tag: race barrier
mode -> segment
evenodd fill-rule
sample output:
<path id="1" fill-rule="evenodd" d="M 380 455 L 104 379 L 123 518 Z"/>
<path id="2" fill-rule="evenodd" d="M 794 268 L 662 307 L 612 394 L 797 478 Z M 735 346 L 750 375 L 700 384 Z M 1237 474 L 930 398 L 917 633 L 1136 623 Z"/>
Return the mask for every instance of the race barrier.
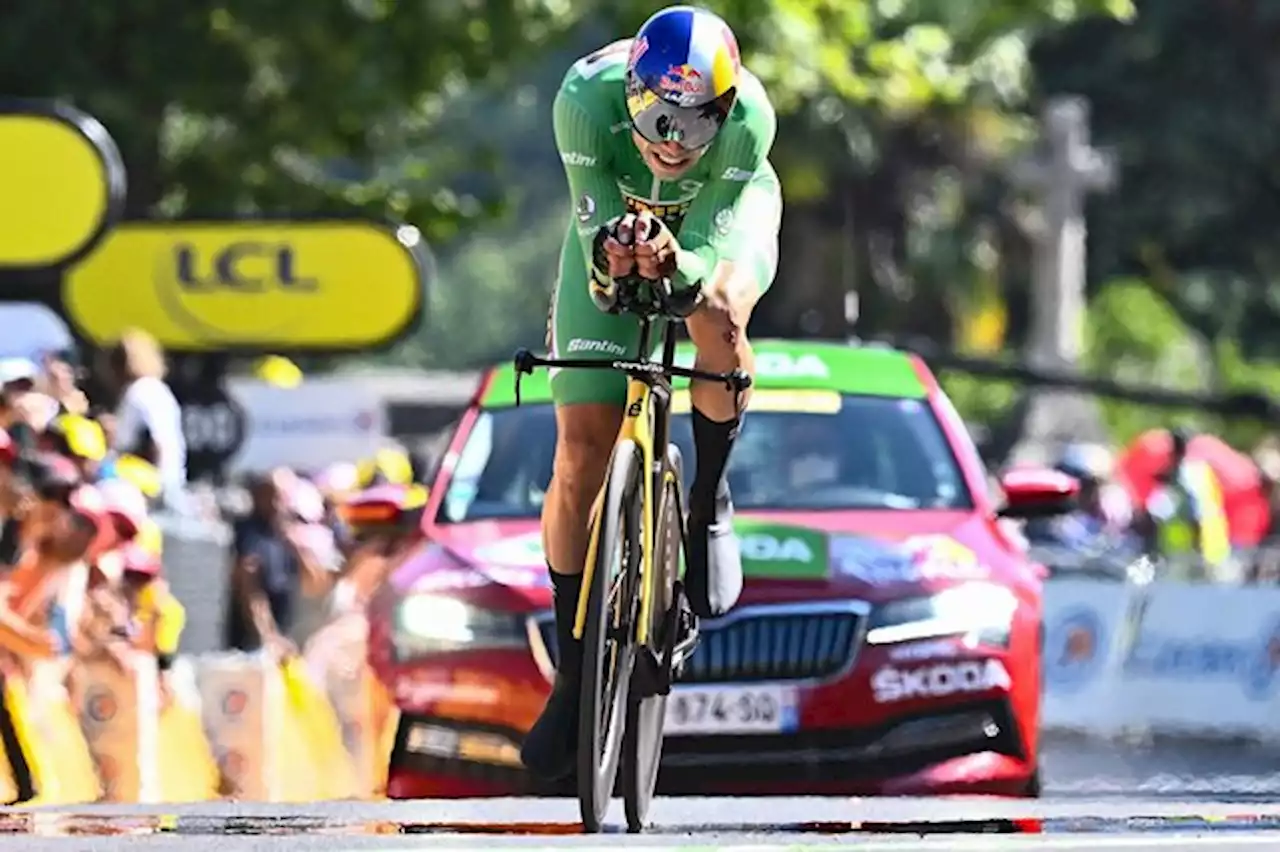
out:
<path id="1" fill-rule="evenodd" d="M 385 790 L 387 761 L 397 720 L 391 702 L 363 661 L 363 642 L 348 644 L 354 625 L 345 624 L 316 646 L 317 652 L 279 664 L 260 654 L 217 654 L 181 659 L 167 676 L 158 671 L 155 657 L 137 652 L 112 659 L 39 661 L 24 672 L 8 671 L 4 679 L 3 705 L 35 795 L 22 795 L 18 774 L 6 751 L 0 748 L 0 793 L 4 802 L 28 805 L 75 804 L 102 801 L 128 803 L 177 803 L 229 798 L 270 802 L 379 798 Z"/>
<path id="2" fill-rule="evenodd" d="M 1268 586 L 1199 584 L 1167 581 L 1138 584 L 1064 578 L 1046 584 L 1043 728 L 1110 738 L 1143 735 L 1221 739 L 1236 738 L 1268 740 L 1280 737 L 1280 713 L 1275 712 L 1280 695 L 1280 589 Z"/>

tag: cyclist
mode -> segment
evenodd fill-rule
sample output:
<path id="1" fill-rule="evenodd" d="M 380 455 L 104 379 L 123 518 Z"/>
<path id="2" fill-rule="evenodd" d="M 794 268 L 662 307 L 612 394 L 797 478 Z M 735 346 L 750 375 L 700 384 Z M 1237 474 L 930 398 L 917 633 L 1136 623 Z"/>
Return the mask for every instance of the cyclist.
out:
<path id="1" fill-rule="evenodd" d="M 650 280 L 671 279 L 673 290 L 699 284 L 705 299 L 685 324 L 697 351 L 696 368 L 710 371 L 753 370 L 753 356 L 745 334 L 750 312 L 775 275 L 782 204 L 779 181 L 767 158 L 777 129 L 774 110 L 758 79 L 741 66 L 736 39 L 724 20 L 703 9 L 676 5 L 653 14 L 632 39 L 615 42 L 577 61 L 565 76 L 553 106 L 554 133 L 576 209 L 564 242 L 546 343 L 555 358 L 631 357 L 638 346 L 638 321 L 618 311 L 619 281 L 632 274 Z M 543 532 L 553 588 L 560 664 L 552 694 L 525 742 L 522 759 L 535 774 L 553 780 L 570 776 L 575 764 L 581 645 L 571 637 L 588 541 L 588 520 L 623 413 L 626 379 L 612 372 L 568 369 L 551 373 L 557 428 L 553 475 L 543 514 Z M 697 457 L 688 501 L 689 557 L 684 580 L 690 608 L 698 617 L 714 617 L 734 606 L 742 588 L 741 560 L 731 528 L 732 504 L 724 472 L 741 420 L 732 392 L 720 385 L 694 383 L 692 422 Z"/>

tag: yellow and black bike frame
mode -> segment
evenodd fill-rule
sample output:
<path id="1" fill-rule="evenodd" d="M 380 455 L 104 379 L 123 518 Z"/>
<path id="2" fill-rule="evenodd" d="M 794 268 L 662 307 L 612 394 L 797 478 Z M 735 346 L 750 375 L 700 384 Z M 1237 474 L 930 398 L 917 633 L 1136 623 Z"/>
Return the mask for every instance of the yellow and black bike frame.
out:
<path id="1" fill-rule="evenodd" d="M 597 560 L 605 493 L 618 447 L 629 441 L 639 449 L 644 473 L 642 480 L 640 610 L 635 639 L 638 646 L 647 644 L 652 621 L 656 584 L 654 574 L 654 551 L 657 522 L 663 507 L 654 507 L 656 481 L 665 486 L 667 478 L 674 479 L 676 474 L 666 463 L 665 449 L 669 441 L 671 403 L 673 391 L 669 372 L 674 366 L 676 336 L 674 321 L 666 320 L 663 329 L 663 351 L 661 361 L 649 364 L 650 370 L 627 370 L 626 407 L 602 487 L 593 504 L 588 547 L 582 579 L 582 590 L 590 589 Z M 583 593 L 580 598 L 572 635 L 581 641 L 585 625 L 589 596 Z M 642 319 L 639 353 L 649 352 L 653 320 Z M 662 447 L 664 455 L 660 463 L 656 458 L 657 447 Z"/>
<path id="2" fill-rule="evenodd" d="M 598 555 L 604 499 L 619 446 L 630 440 L 639 449 L 644 473 L 642 478 L 640 610 L 635 639 L 640 647 L 649 643 L 655 595 L 654 554 L 657 523 L 666 507 L 655 505 L 655 489 L 662 489 L 679 475 L 667 461 L 674 378 L 719 382 L 740 397 L 751 385 L 751 378 L 740 369 L 727 374 L 675 366 L 676 326 L 693 308 L 695 301 L 685 300 L 685 311 L 674 308 L 658 291 L 655 295 L 659 312 L 640 314 L 640 336 L 637 360 L 609 359 L 560 360 L 537 357 L 527 350 L 519 350 L 514 357 L 516 406 L 520 404 L 520 378 L 539 366 L 567 369 L 600 369 L 621 372 L 627 376 L 625 411 L 601 489 L 592 506 L 589 544 L 581 581 L 583 590 L 590 588 Z M 589 595 L 580 595 L 573 631 L 574 639 L 583 639 Z M 659 361 L 646 360 L 652 349 L 652 334 L 657 322 L 662 324 L 662 356 Z M 683 518 L 683 507 L 678 505 L 679 517 Z M 684 536 L 681 528 L 682 553 Z"/>

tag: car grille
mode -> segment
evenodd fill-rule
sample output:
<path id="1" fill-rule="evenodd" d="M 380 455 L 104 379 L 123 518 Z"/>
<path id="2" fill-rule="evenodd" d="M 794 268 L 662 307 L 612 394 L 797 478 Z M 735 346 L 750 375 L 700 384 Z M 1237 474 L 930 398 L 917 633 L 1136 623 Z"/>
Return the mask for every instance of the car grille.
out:
<path id="1" fill-rule="evenodd" d="M 824 679 L 838 675 L 853 664 L 864 636 L 868 609 L 859 601 L 834 601 L 808 604 L 751 606 L 733 612 L 721 619 L 703 622 L 698 649 L 686 663 L 679 683 L 709 683 Z M 551 659 L 557 659 L 553 619 L 545 617 L 538 620 L 539 633 Z"/>

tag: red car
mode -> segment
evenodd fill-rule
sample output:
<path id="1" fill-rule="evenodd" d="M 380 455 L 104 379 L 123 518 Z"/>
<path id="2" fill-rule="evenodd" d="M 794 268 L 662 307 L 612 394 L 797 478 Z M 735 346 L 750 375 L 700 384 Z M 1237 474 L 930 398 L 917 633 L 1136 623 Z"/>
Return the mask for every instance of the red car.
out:
<path id="1" fill-rule="evenodd" d="M 1029 560 L 1013 518 L 1067 511 L 1077 483 L 1051 471 L 1018 470 L 1006 476 L 997 495 L 959 416 L 921 360 L 888 348 L 768 341 L 758 343 L 756 388 L 729 470 L 747 581 L 739 606 L 721 619 L 703 623 L 701 641 L 669 699 L 660 794 L 907 794 L 970 793 L 1037 795 L 1043 569 Z M 518 747 L 549 690 L 556 651 L 538 517 L 552 467 L 555 422 L 545 374 L 523 381 L 523 405 L 515 407 L 511 368 L 490 369 L 455 434 L 432 488 L 423 523 L 429 543 L 397 572 L 371 606 L 373 665 L 403 711 L 387 781 L 392 799 L 572 792 L 540 788 L 519 764 Z M 673 431 L 686 460 L 693 456 L 687 393 L 679 393 Z"/>

